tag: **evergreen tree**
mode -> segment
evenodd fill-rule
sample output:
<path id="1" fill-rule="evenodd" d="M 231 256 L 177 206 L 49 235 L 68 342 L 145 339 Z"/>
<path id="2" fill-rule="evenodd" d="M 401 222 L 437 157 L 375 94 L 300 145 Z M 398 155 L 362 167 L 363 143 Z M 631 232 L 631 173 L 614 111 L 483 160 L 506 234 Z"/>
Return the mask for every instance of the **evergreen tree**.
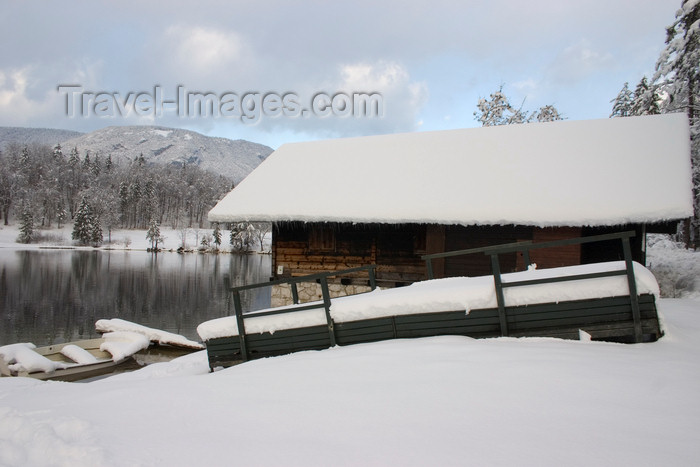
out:
<path id="1" fill-rule="evenodd" d="M 625 82 L 622 88 L 618 94 L 614 99 L 610 101 L 613 105 L 612 112 L 610 117 L 626 117 L 631 115 L 632 104 L 634 96 L 632 92 L 629 88 L 628 82 Z"/>
<path id="2" fill-rule="evenodd" d="M 635 89 L 633 99 L 630 110 L 631 115 L 653 115 L 661 113 L 660 104 L 662 99 L 658 91 L 658 87 L 654 85 L 650 85 L 645 75 L 643 76 Z"/>
<path id="3" fill-rule="evenodd" d="M 683 0 L 680 10 L 678 10 L 674 23 L 667 28 L 666 48 L 662 52 L 656 64 L 656 72 L 652 81 L 659 86 L 668 97 L 664 102 L 662 112 L 683 111 L 687 113 L 690 125 L 691 141 L 691 156 L 693 171 L 693 195 L 695 212 L 690 226 L 685 226 L 682 230 L 687 230 L 687 243 L 696 248 L 700 240 L 700 96 L 700 22 L 700 3 L 696 0 Z"/>
<path id="4" fill-rule="evenodd" d="M 146 236 L 146 237 L 151 243 L 151 251 L 158 251 L 158 244 L 161 239 L 161 234 L 160 229 L 158 224 L 155 220 L 151 220 Z"/>
<path id="5" fill-rule="evenodd" d="M 20 233 L 19 234 L 17 240 L 18 243 L 31 243 L 33 238 L 34 232 L 34 222 L 32 213 L 30 208 L 25 203 L 22 210 L 21 221 L 19 228 Z"/>
<path id="6" fill-rule="evenodd" d="M 218 223 L 216 223 L 215 226 L 213 233 L 214 243 L 216 247 L 218 250 L 220 246 L 222 241 L 222 236 L 220 228 Z"/>
<path id="7" fill-rule="evenodd" d="M 62 149 L 60 143 L 59 143 L 54 147 L 53 156 L 56 161 L 63 161 L 64 155 L 63 157 Z"/>
<path id="8" fill-rule="evenodd" d="M 91 207 L 84 196 L 81 201 L 75 216 L 73 232 L 72 233 L 72 239 L 77 241 L 80 245 L 87 245 L 94 241 L 96 228 L 96 221 Z"/>

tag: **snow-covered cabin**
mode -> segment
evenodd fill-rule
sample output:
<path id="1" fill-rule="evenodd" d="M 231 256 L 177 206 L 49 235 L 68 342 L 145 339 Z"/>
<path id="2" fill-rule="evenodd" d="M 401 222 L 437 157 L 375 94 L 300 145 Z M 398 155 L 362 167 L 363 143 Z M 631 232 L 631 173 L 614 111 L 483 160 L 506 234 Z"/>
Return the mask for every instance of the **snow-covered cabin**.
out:
<path id="1" fill-rule="evenodd" d="M 569 121 L 386 135 L 286 144 L 280 147 L 209 212 L 210 222 L 272 221 L 273 274 L 278 278 L 376 263 L 379 285 L 392 286 L 424 279 L 426 272 L 421 255 L 526 240 L 541 241 L 592 235 L 624 230 L 637 230 L 632 243 L 634 259 L 644 263 L 644 232 L 675 228 L 674 222 L 692 215 L 689 127 L 684 114 L 662 115 L 582 121 Z M 542 268 L 620 259 L 622 254 L 616 243 L 578 245 L 534 252 L 531 259 Z M 490 268 L 487 256 L 475 255 L 445 259 L 435 264 L 436 276 L 489 274 Z M 522 259 L 514 254 L 500 265 L 504 272 L 522 267 Z"/>

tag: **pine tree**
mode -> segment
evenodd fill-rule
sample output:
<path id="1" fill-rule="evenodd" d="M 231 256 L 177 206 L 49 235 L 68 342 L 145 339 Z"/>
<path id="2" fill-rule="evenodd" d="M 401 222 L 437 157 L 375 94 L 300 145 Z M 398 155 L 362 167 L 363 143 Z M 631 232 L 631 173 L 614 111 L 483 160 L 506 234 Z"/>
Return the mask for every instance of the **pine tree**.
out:
<path id="1" fill-rule="evenodd" d="M 666 48 L 662 52 L 656 64 L 656 72 L 652 81 L 661 87 L 668 96 L 663 105 L 663 112 L 683 111 L 687 113 L 690 125 L 691 141 L 691 161 L 693 169 L 693 182 L 694 214 L 691 225 L 687 227 L 687 241 L 690 246 L 697 247 L 700 242 L 700 98 L 700 30 L 698 26 L 700 19 L 700 3 L 696 0 L 684 0 L 673 24 L 667 28 Z"/>
<path id="2" fill-rule="evenodd" d="M 218 223 L 216 223 L 215 226 L 213 233 L 214 243 L 216 247 L 218 250 L 220 246 L 222 241 L 222 236 L 220 228 Z"/>
<path id="3" fill-rule="evenodd" d="M 661 97 L 658 91 L 658 87 L 654 85 L 650 85 L 645 75 L 643 76 L 635 89 L 632 104 L 630 109 L 631 115 L 655 115 L 661 113 L 660 105 Z"/>
<path id="4" fill-rule="evenodd" d="M 31 243 L 33 238 L 34 232 L 34 223 L 33 216 L 31 210 L 27 205 L 23 203 L 23 206 L 21 218 L 21 222 L 19 228 L 20 233 L 19 234 L 17 240 L 18 243 Z"/>
<path id="5" fill-rule="evenodd" d="M 75 216 L 74 226 L 72 234 L 72 239 L 77 241 L 80 245 L 87 245 L 94 241 L 96 227 L 95 222 L 95 218 L 93 214 L 92 208 L 84 196 L 81 201 Z"/>
<path id="6" fill-rule="evenodd" d="M 161 234 L 160 229 L 158 224 L 155 220 L 151 220 L 148 231 L 147 232 L 146 237 L 151 243 L 151 251 L 158 251 L 158 244 L 161 239 Z"/>
<path id="7" fill-rule="evenodd" d="M 63 160 L 63 156 L 62 149 L 60 143 L 58 143 L 54 148 L 53 155 L 54 159 L 58 161 L 62 161 Z"/>
<path id="8" fill-rule="evenodd" d="M 625 82 L 622 88 L 618 94 L 614 99 L 610 101 L 613 105 L 612 112 L 610 117 L 626 117 L 631 115 L 632 104 L 634 96 L 632 92 L 629 88 L 628 82 Z"/>

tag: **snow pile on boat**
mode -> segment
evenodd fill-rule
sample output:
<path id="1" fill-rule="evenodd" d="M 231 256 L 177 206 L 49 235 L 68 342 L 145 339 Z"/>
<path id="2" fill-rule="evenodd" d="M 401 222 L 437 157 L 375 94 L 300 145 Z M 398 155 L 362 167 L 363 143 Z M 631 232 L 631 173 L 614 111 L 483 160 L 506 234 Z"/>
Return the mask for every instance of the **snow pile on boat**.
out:
<path id="1" fill-rule="evenodd" d="M 170 345 L 198 350 L 205 348 L 202 344 L 188 339 L 181 335 L 165 331 L 144 326 L 139 324 L 124 320 L 123 319 L 104 319 L 98 320 L 95 324 L 96 330 L 101 333 L 114 332 L 128 332 L 141 334 L 148 338 L 150 342 L 155 342 L 162 345 Z"/>
<path id="2" fill-rule="evenodd" d="M 333 299 L 330 312 L 334 322 L 345 322 L 399 315 L 464 310 L 467 314 L 471 310 L 497 308 L 497 301 L 493 276 L 480 276 L 439 279 L 415 283 L 406 287 L 373 291 L 369 293 Z M 576 280 L 509 288 L 504 289 L 505 306 L 517 306 L 629 295 L 629 291 L 626 274 L 609 277 Z M 257 317 L 255 312 L 245 314 L 246 333 L 250 334 L 327 324 L 322 302 L 318 302 L 319 309 Z M 577 275 L 625 270 L 624 261 L 538 270 L 533 267 L 526 271 L 501 275 L 503 283 L 554 278 Z M 196 329 L 202 340 L 239 335 L 235 315 L 204 322 Z M 639 263 L 633 263 L 638 294 L 653 294 L 658 300 L 659 288 L 654 275 Z"/>
<path id="3" fill-rule="evenodd" d="M 0 359 L 2 364 L 8 368 L 11 373 L 25 371 L 29 373 L 38 372 L 42 372 L 51 373 L 58 369 L 65 368 L 65 364 L 60 362 L 53 361 L 33 351 L 37 347 L 31 343 L 18 343 L 0 347 Z"/>
<path id="4" fill-rule="evenodd" d="M 80 365 L 86 365 L 96 363 L 99 361 L 95 356 L 86 350 L 76 345 L 72 344 L 69 344 L 64 346 L 61 350 L 61 354 Z"/>
<path id="5" fill-rule="evenodd" d="M 120 362 L 142 350 L 148 348 L 150 344 L 150 340 L 142 334 L 130 332 L 118 331 L 106 333 L 102 336 L 105 341 L 100 346 L 100 350 L 108 352 L 111 354 L 115 362 Z"/>

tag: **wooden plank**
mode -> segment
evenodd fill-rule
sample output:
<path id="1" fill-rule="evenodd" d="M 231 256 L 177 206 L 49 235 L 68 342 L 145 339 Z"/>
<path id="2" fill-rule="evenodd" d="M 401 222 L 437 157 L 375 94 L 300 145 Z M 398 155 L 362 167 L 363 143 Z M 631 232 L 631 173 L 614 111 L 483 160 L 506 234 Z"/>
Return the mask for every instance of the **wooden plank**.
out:
<path id="1" fill-rule="evenodd" d="M 514 336 L 536 336 L 578 339 L 578 330 L 583 329 L 595 339 L 610 339 L 623 342 L 635 340 L 635 330 L 629 297 L 622 296 L 590 300 L 583 300 L 505 308 L 508 327 Z M 474 337 L 492 337 L 500 335 L 499 309 L 473 310 L 468 314 L 463 311 L 454 311 L 385 317 L 335 324 L 337 343 L 344 345 L 397 338 L 423 337 L 439 335 L 462 335 Z M 274 333 L 248 334 L 246 341 L 251 359 L 284 354 L 299 350 L 327 349 L 331 344 L 327 326 L 321 325 L 312 327 L 281 330 Z M 241 359 L 240 340 L 235 336 L 213 339 L 206 343 L 211 367 Z M 643 338 L 654 340 L 661 335 L 653 295 L 639 296 L 641 326 Z"/>
<path id="2" fill-rule="evenodd" d="M 341 337 L 346 339 L 353 336 L 360 336 L 365 334 L 376 333 L 385 333 L 393 338 L 394 330 L 393 325 L 389 324 L 387 325 L 375 326 L 355 329 L 351 329 L 336 327 L 336 337 L 340 339 Z"/>
<path id="3" fill-rule="evenodd" d="M 326 349 L 331 347 L 327 338 L 318 340 L 297 342 L 282 341 L 272 342 L 266 342 L 259 345 L 251 346 L 249 350 L 251 354 L 258 354 L 274 352 L 289 353 L 297 351 L 311 350 Z"/>

